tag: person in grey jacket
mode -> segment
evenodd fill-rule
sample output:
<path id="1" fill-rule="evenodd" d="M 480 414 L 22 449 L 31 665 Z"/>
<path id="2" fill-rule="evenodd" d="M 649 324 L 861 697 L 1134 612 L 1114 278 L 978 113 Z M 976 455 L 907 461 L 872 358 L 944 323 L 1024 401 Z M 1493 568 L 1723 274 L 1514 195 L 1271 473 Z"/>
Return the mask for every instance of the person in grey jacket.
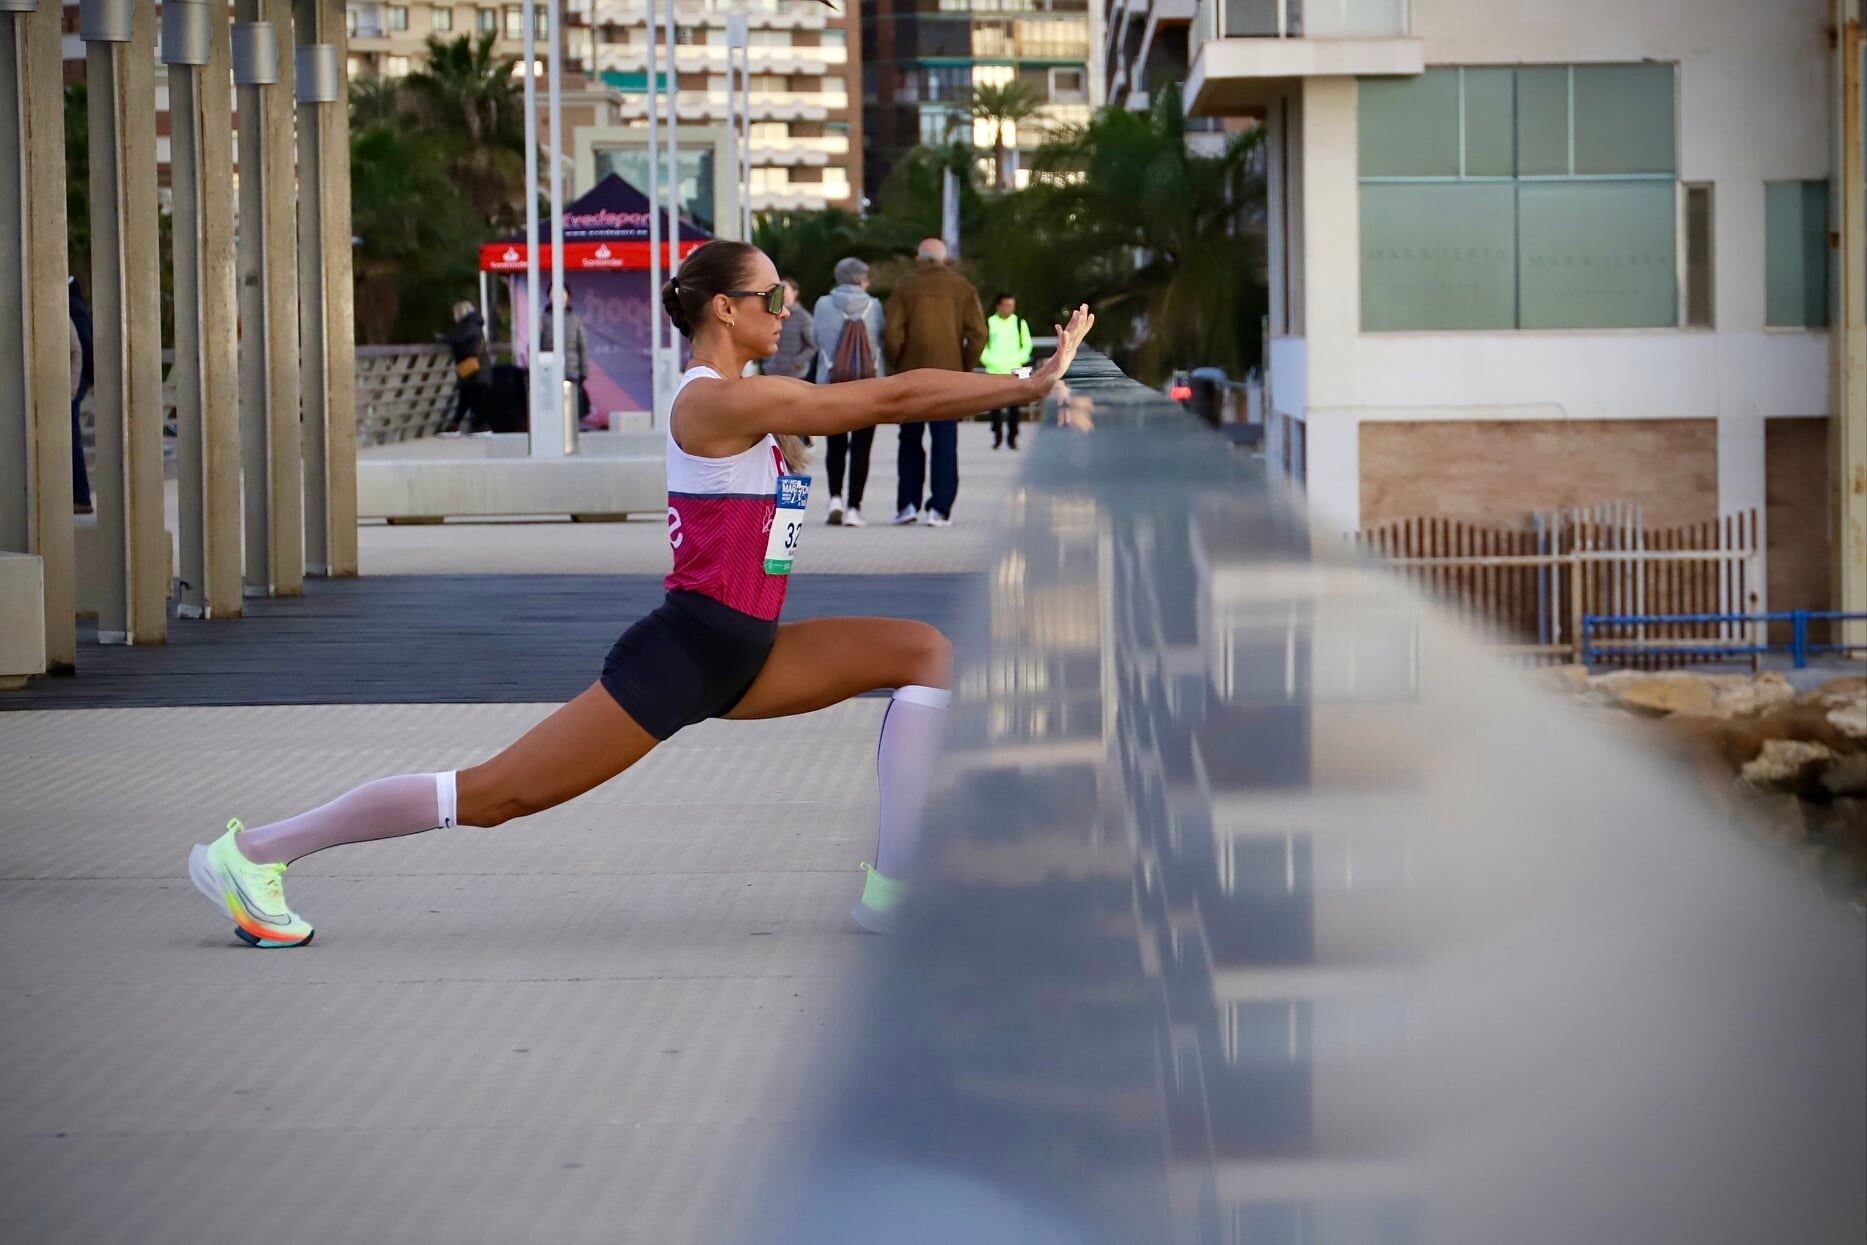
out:
<path id="1" fill-rule="evenodd" d="M 763 365 L 763 374 L 810 380 L 818 352 L 818 342 L 813 333 L 813 316 L 799 304 L 799 284 L 790 276 L 781 279 L 785 289 L 785 304 L 791 314 L 782 322 L 778 349 Z"/>
<path id="2" fill-rule="evenodd" d="M 832 374 L 845 326 L 853 321 L 865 325 L 869 344 L 869 376 L 886 375 L 883 353 L 884 314 L 882 304 L 868 294 L 869 266 L 859 258 L 849 257 L 838 262 L 833 273 L 837 283 L 833 290 L 818 300 L 813 317 L 818 349 L 817 373 L 819 384 L 863 377 L 842 377 Z M 831 490 L 828 523 L 833 525 L 863 526 L 860 509 L 868 474 L 874 431 L 872 427 L 829 436 L 826 458 Z M 843 485 L 847 460 L 849 491 L 845 508 Z"/>

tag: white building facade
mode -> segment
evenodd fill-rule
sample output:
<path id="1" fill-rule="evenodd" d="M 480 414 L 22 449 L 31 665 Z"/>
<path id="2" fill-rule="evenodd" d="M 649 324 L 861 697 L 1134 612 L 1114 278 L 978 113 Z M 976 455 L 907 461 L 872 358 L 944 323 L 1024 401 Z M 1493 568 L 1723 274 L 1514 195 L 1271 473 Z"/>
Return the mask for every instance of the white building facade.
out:
<path id="1" fill-rule="evenodd" d="M 1836 15 L 1854 4 L 1822 0 L 1577 0 L 1544 6 L 1479 0 L 1203 0 L 1192 30 L 1186 104 L 1196 115 L 1260 115 L 1269 128 L 1270 296 L 1267 441 L 1272 457 L 1305 484 L 1312 513 L 1345 533 L 1423 513 L 1503 526 L 1539 510 L 1611 502 L 1638 503 L 1649 526 L 1688 524 L 1755 509 L 1771 527 L 1766 546 L 1781 564 L 1773 608 L 1816 607 L 1846 550 L 1846 493 L 1835 455 L 1859 454 L 1861 392 L 1846 385 L 1844 334 L 1830 331 L 1858 292 L 1859 251 L 1839 264 L 1830 237 L 1842 237 L 1843 179 Z"/>

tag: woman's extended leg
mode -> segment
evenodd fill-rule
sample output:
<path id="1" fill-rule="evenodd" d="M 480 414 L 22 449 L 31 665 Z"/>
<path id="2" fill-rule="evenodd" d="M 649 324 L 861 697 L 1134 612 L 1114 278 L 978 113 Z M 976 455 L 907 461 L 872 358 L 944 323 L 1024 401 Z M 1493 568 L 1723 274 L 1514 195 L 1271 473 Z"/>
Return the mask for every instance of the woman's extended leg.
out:
<path id="1" fill-rule="evenodd" d="M 727 715 L 733 718 L 768 718 L 814 711 L 867 691 L 891 687 L 897 689 L 884 715 L 876 757 L 880 802 L 875 863 L 868 871 L 862 899 L 851 915 L 864 927 L 881 932 L 893 928 L 906 881 L 913 876 L 930 773 L 945 717 L 952 658 L 950 643 L 935 629 L 924 624 L 877 618 L 815 620 L 783 626 L 764 668 L 738 706 Z"/>
<path id="2" fill-rule="evenodd" d="M 209 900 L 225 908 L 247 941 L 260 946 L 294 946 L 311 941 L 312 929 L 285 905 L 280 877 L 286 862 L 340 844 L 402 836 L 451 825 L 492 826 L 560 804 L 606 781 L 644 756 L 657 742 L 598 684 L 571 700 L 490 761 L 466 770 L 392 776 L 367 783 L 326 804 L 284 821 L 246 831 L 235 822 L 216 843 L 196 847 L 190 858 L 190 875 Z"/>

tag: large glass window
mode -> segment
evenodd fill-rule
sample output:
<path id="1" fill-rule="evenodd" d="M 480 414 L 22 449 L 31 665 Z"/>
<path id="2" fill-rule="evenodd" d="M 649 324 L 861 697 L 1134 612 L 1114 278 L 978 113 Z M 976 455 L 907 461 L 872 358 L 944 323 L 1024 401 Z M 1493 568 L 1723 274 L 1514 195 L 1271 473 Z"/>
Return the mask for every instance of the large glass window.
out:
<path id="1" fill-rule="evenodd" d="M 1679 324 L 1674 68 L 1669 65 L 1618 65 L 1439 68 L 1413 78 L 1364 80 L 1359 86 L 1363 328 L 1367 331 L 1673 327 Z"/>
<path id="2" fill-rule="evenodd" d="M 1771 327 L 1824 327 L 1829 323 L 1828 184 L 1820 180 L 1766 183 L 1766 324 Z"/>

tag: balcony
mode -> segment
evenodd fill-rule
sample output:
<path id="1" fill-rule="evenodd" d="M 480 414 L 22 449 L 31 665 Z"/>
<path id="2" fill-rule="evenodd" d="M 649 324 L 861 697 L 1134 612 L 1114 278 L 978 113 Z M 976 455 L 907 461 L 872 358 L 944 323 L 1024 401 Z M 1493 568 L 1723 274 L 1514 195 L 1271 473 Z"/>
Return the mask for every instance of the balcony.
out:
<path id="1" fill-rule="evenodd" d="M 1185 91 L 1186 109 L 1194 115 L 1224 115 L 1259 109 L 1297 79 L 1322 76 L 1409 76 L 1424 72 L 1424 43 L 1413 34 L 1412 0 L 1199 0 L 1189 38 L 1194 60 Z"/>

